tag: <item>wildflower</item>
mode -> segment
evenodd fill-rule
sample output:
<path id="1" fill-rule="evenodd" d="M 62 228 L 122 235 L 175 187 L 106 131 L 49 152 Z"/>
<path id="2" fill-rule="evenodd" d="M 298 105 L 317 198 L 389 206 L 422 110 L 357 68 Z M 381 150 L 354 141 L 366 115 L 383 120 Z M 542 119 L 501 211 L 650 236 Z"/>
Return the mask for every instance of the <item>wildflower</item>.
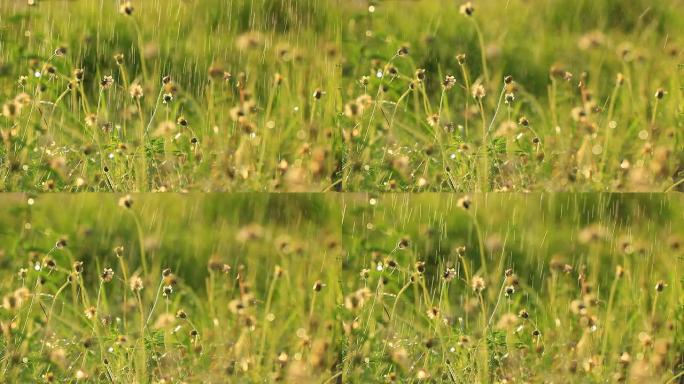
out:
<path id="1" fill-rule="evenodd" d="M 131 2 L 129 1 L 125 1 L 127 2 L 122 3 L 120 7 L 120 13 L 125 14 L 131 16 L 134 11 L 134 7 L 133 7 Z"/>
<path id="2" fill-rule="evenodd" d="M 162 100 L 164 104 L 168 104 L 172 102 L 174 97 L 172 93 L 165 93 L 162 98 Z"/>
<path id="3" fill-rule="evenodd" d="M 14 100 L 13 100 L 15 105 L 17 105 L 19 109 L 26 107 L 30 105 L 32 101 L 32 99 L 30 95 L 24 92 L 22 92 L 15 96 Z"/>
<path id="4" fill-rule="evenodd" d="M 409 53 L 409 48 L 407 45 L 403 45 L 398 49 L 397 54 L 397 56 L 404 57 L 402 56 L 407 56 Z"/>
<path id="5" fill-rule="evenodd" d="M 170 296 L 173 292 L 173 286 L 171 285 L 167 285 L 163 287 L 163 296 L 166 297 Z"/>
<path id="6" fill-rule="evenodd" d="M 455 268 L 451 268 L 447 267 L 443 275 L 443 277 L 445 280 L 446 281 L 450 281 L 454 279 L 457 275 L 456 270 Z"/>
<path id="7" fill-rule="evenodd" d="M 447 75 L 444 80 L 443 84 L 442 84 L 445 90 L 449 90 L 454 87 L 454 86 L 456 83 L 456 79 L 455 77 L 451 75 Z"/>
<path id="8" fill-rule="evenodd" d="M 364 287 L 350 294 L 345 297 L 345 307 L 349 310 L 354 310 L 362 308 L 366 302 L 372 295 L 370 288 Z"/>
<path id="9" fill-rule="evenodd" d="M 127 343 L 127 337 L 124 335 L 118 335 L 115 340 L 115 343 L 118 345 L 116 346 L 121 346 Z"/>
<path id="10" fill-rule="evenodd" d="M 427 310 L 427 315 L 429 319 L 435 319 L 439 317 L 440 313 L 440 311 L 438 307 L 433 307 Z"/>
<path id="11" fill-rule="evenodd" d="M 313 94 L 313 98 L 316 100 L 320 100 L 325 93 L 325 92 L 319 88 L 315 90 Z"/>
<path id="12" fill-rule="evenodd" d="M 667 93 L 664 89 L 660 88 L 656 91 L 655 96 L 658 100 L 659 100 L 663 99 Z"/>
<path id="13" fill-rule="evenodd" d="M 281 85 L 284 80 L 284 78 L 280 73 L 276 73 L 274 76 L 274 85 L 277 86 Z"/>
<path id="14" fill-rule="evenodd" d="M 131 98 L 136 99 L 141 99 L 143 96 L 143 89 L 141 85 L 137 83 L 130 85 L 129 91 Z"/>
<path id="15" fill-rule="evenodd" d="M 426 70 L 424 69 L 417 69 L 415 73 L 415 77 L 418 81 L 422 81 L 425 80 L 426 76 Z"/>
<path id="16" fill-rule="evenodd" d="M 459 10 L 461 14 L 469 17 L 473 15 L 475 11 L 475 9 L 471 2 L 468 2 L 462 5 L 461 5 Z"/>
<path id="17" fill-rule="evenodd" d="M 486 95 L 486 91 L 483 85 L 478 83 L 473 86 L 472 91 L 472 97 L 477 100 L 482 100 Z"/>
<path id="18" fill-rule="evenodd" d="M 506 297 L 508 297 L 512 296 L 515 292 L 515 286 L 513 285 L 509 285 L 504 288 L 504 293 Z"/>
<path id="19" fill-rule="evenodd" d="M 110 75 L 105 75 L 100 82 L 100 85 L 102 89 L 109 89 L 114 84 L 114 80 L 112 76 Z"/>
<path id="20" fill-rule="evenodd" d="M 114 271 L 110 268 L 105 268 L 103 271 L 102 275 L 101 273 L 101 280 L 104 282 L 111 282 L 113 278 L 114 274 Z"/>
<path id="21" fill-rule="evenodd" d="M 428 115 L 427 121 L 429 125 L 433 127 L 438 126 L 440 121 L 440 117 L 439 114 L 433 114 L 429 116 Z"/>
<path id="22" fill-rule="evenodd" d="M 91 306 L 84 311 L 84 313 L 87 319 L 92 319 L 96 317 L 97 312 L 95 307 Z"/>
<path id="23" fill-rule="evenodd" d="M 486 287 L 485 281 L 482 277 L 478 276 L 475 276 L 472 278 L 471 285 L 472 288 L 475 293 L 479 293 L 483 291 Z"/>
<path id="24" fill-rule="evenodd" d="M 313 286 L 313 290 L 316 292 L 320 292 L 324 286 L 324 285 L 321 280 L 317 280 L 314 284 Z"/>
<path id="25" fill-rule="evenodd" d="M 429 373 L 424 369 L 423 370 L 422 368 L 418 370 L 416 377 L 419 380 L 426 380 L 430 378 L 431 377 Z"/>
<path id="26" fill-rule="evenodd" d="M 80 369 L 76 372 L 75 377 L 77 381 L 83 380 L 87 380 L 89 376 L 88 375 L 86 372 L 81 369 Z"/>
<path id="27" fill-rule="evenodd" d="M 123 65 L 124 61 L 124 56 L 122 53 L 118 53 L 113 56 L 115 57 L 113 57 L 117 65 Z"/>
<path id="28" fill-rule="evenodd" d="M 130 289 L 135 292 L 140 292 L 143 288 L 143 280 L 138 276 L 133 276 L 130 280 Z"/>
<path id="29" fill-rule="evenodd" d="M 631 356 L 629 353 L 625 352 L 623 352 L 618 359 L 618 363 L 623 366 L 628 366 L 631 362 L 632 361 Z"/>
<path id="30" fill-rule="evenodd" d="M 459 65 L 462 66 L 465 64 L 466 58 L 466 54 L 464 53 L 460 53 L 456 55 L 456 59 Z"/>
<path id="31" fill-rule="evenodd" d="M 505 103 L 508 105 L 512 104 L 515 100 L 515 94 L 513 93 L 506 93 L 505 96 Z"/>
<path id="32" fill-rule="evenodd" d="M 122 246 L 118 246 L 113 249 L 115 250 L 113 250 L 117 258 L 118 257 L 122 257 L 124 251 L 124 247 Z"/>
<path id="33" fill-rule="evenodd" d="M 656 292 L 660 293 L 661 292 L 667 287 L 667 284 L 662 280 L 661 280 L 656 283 L 655 288 Z"/>
<path id="34" fill-rule="evenodd" d="M 180 319 L 185 319 L 187 318 L 187 314 L 183 309 L 179 309 L 176 313 L 176 317 Z"/>
<path id="35" fill-rule="evenodd" d="M 86 126 L 91 127 L 93 127 L 97 125 L 97 121 L 98 121 L 97 115 L 93 113 L 88 113 L 90 114 L 86 115 L 85 122 Z"/>
<path id="36" fill-rule="evenodd" d="M 472 202 L 469 196 L 467 195 L 462 197 L 457 201 L 457 206 L 465 210 L 467 210 L 471 207 L 472 203 Z"/>
<path id="37" fill-rule="evenodd" d="M 133 203 L 133 199 L 131 195 L 125 195 L 119 199 L 119 206 L 129 209 L 132 207 Z"/>
<path id="38" fill-rule="evenodd" d="M 19 115 L 21 109 L 18 107 L 16 103 L 10 102 L 9 103 L 5 103 L 2 108 L 2 115 L 7 118 L 13 118 Z"/>
<path id="39" fill-rule="evenodd" d="M 81 261 L 77 261 L 73 263 L 73 269 L 75 273 L 80 274 L 83 272 L 84 268 L 84 263 Z"/>
<path id="40" fill-rule="evenodd" d="M 188 120 L 183 116 L 179 116 L 177 120 L 177 124 L 183 127 L 187 127 L 188 125 Z"/>
<path id="41" fill-rule="evenodd" d="M 82 81 L 84 77 L 84 70 L 79 68 L 72 70 L 72 74 L 75 80 L 80 81 Z"/>

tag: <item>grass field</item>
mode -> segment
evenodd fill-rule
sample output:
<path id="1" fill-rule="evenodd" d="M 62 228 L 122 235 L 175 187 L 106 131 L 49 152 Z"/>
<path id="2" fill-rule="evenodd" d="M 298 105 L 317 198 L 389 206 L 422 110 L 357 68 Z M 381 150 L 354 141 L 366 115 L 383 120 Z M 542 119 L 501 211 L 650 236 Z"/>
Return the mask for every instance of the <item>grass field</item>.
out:
<path id="1" fill-rule="evenodd" d="M 5 382 L 219 383 L 224 382 L 349 383 L 404 382 L 519 383 L 673 383 L 681 381 L 684 356 L 682 274 L 683 200 L 678 196 L 648 195 L 479 195 L 471 199 L 443 194 L 371 196 L 363 194 L 335 195 L 150 195 L 129 197 L 109 194 L 2 196 L 0 289 L 2 293 L 0 357 L 1 376 Z"/>
<path id="2" fill-rule="evenodd" d="M 218 195 L 196 195 L 194 199 L 176 195 L 133 197 L 131 209 L 119 206 L 119 195 L 44 195 L 28 203 L 27 196 L 0 196 L 0 204 L 8 209 L 0 211 L 2 253 L 0 275 L 2 339 L 0 343 L 0 382 L 15 383 L 44 382 L 174 383 L 271 382 L 279 378 L 288 382 L 320 382 L 332 377 L 342 341 L 341 323 L 337 321 L 340 271 L 340 212 L 322 196 Z"/>
<path id="3" fill-rule="evenodd" d="M 684 51 L 684 0 L 110 0 L 0 0 L 0 384 L 9 383 L 430 383 L 525 384 L 684 383 Z"/>
<path id="4" fill-rule="evenodd" d="M 473 2 L 473 8 L 454 0 L 390 1 L 328 0 L 158 0 L 125 2 L 120 0 L 4 0 L 0 5 L 0 90 L 2 145 L 0 149 L 0 189 L 7 191 L 528 191 L 650 191 L 681 190 L 683 153 L 682 45 L 682 0 L 530 0 L 485 0 Z"/>
<path id="5" fill-rule="evenodd" d="M 344 319 L 346 340 L 342 372 L 349 382 L 378 382 L 382 380 L 401 382 L 511 383 L 674 383 L 682 381 L 684 348 L 682 285 L 683 258 L 681 249 L 682 199 L 677 196 L 580 194 L 524 195 L 489 194 L 467 199 L 444 194 L 392 195 L 380 198 L 347 199 L 343 240 L 346 256 L 343 262 Z"/>

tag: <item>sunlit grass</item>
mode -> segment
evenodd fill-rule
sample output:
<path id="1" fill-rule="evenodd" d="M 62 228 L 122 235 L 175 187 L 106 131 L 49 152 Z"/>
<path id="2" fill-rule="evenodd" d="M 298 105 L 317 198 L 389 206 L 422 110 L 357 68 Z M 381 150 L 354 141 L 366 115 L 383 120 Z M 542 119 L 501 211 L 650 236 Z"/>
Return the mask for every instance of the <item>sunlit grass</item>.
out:
<path id="1" fill-rule="evenodd" d="M 342 372 L 349 382 L 493 382 L 554 382 L 577 383 L 621 382 L 676 382 L 682 378 L 682 297 L 681 198 L 652 195 L 534 195 L 528 196 L 480 195 L 471 199 L 429 194 L 421 196 L 345 196 L 343 284 L 345 312 L 343 319 L 346 342 Z"/>
<path id="2" fill-rule="evenodd" d="M 3 226 L 0 249 L 2 264 L 0 289 L 3 299 L 1 310 L 0 376 L 8 382 L 202 382 L 225 382 L 234 379 L 246 382 L 320 382 L 333 376 L 333 366 L 341 339 L 340 324 L 336 319 L 340 253 L 339 220 L 337 210 L 321 196 L 218 195 L 189 198 L 175 195 L 138 197 L 92 194 L 52 197 L 1 196 Z"/>
<path id="3" fill-rule="evenodd" d="M 171 191 L 393 191 L 525 191 L 529 190 L 656 191 L 681 189 L 682 138 L 681 39 L 676 32 L 684 28 L 680 0 L 644 1 L 480 1 L 469 7 L 454 1 L 401 1 L 397 2 L 329 1 L 131 1 L 38 1 L 34 7 L 17 0 L 0 4 L 0 99 L 5 105 L 0 123 L 3 136 L 0 188 L 6 190 Z"/>
<path id="4" fill-rule="evenodd" d="M 373 197 L 366 195 L 120 195 L 85 195 L 2 196 L 0 218 L 0 290 L 3 300 L 0 309 L 0 370 L 8 382 L 267 382 L 310 383 L 333 382 L 552 382 L 579 383 L 630 382 L 675 382 L 682 377 L 682 225 L 682 200 L 677 196 L 647 195 L 481 195 L 470 197 L 437 194 Z"/>

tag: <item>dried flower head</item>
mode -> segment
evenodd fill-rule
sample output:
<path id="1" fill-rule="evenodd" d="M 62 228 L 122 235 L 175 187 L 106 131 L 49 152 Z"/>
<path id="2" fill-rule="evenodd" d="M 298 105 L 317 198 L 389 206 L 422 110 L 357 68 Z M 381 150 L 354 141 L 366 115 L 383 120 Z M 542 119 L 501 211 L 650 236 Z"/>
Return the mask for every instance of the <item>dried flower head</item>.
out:
<path id="1" fill-rule="evenodd" d="M 109 89 L 114 84 L 114 80 L 112 76 L 110 75 L 105 75 L 100 82 L 100 85 L 102 89 Z"/>
<path id="2" fill-rule="evenodd" d="M 475 9 L 472 3 L 468 2 L 460 6 L 459 10 L 461 14 L 469 17 L 473 15 L 475 11 Z"/>
<path id="3" fill-rule="evenodd" d="M 131 98 L 136 99 L 141 99 L 143 96 L 143 88 L 140 84 L 136 83 L 134 84 L 133 84 L 129 87 L 129 91 Z"/>
<path id="4" fill-rule="evenodd" d="M 129 209 L 132 207 L 134 201 L 131 195 L 126 195 L 120 198 L 118 203 L 121 207 Z"/>
<path id="5" fill-rule="evenodd" d="M 456 55 L 456 59 L 459 65 L 461 66 L 465 65 L 466 61 L 466 54 L 464 53 L 460 53 Z"/>
<path id="6" fill-rule="evenodd" d="M 472 88 L 472 97 L 477 100 L 481 100 L 486 96 L 486 92 L 485 88 L 482 84 L 478 83 L 479 84 L 475 84 Z"/>
<path id="7" fill-rule="evenodd" d="M 440 121 L 440 115 L 436 113 L 429 116 L 428 115 L 427 121 L 430 126 L 435 127 L 439 125 Z"/>
<path id="8" fill-rule="evenodd" d="M 323 282 L 319 280 L 318 280 L 314 283 L 313 288 L 313 290 L 316 292 L 320 292 L 324 286 Z"/>
<path id="9" fill-rule="evenodd" d="M 321 89 L 319 88 L 315 90 L 313 94 L 313 98 L 316 100 L 320 100 L 323 96 L 326 93 Z"/>
<path id="10" fill-rule="evenodd" d="M 479 293 L 483 291 L 486 287 L 486 285 L 485 281 L 482 277 L 478 276 L 474 276 L 471 282 L 471 286 L 473 290 L 475 293 Z"/>
<path id="11" fill-rule="evenodd" d="M 120 7 L 120 13 L 127 15 L 132 15 L 134 11 L 134 8 L 131 2 L 129 1 L 125 1 L 127 2 L 123 2 Z"/>
<path id="12" fill-rule="evenodd" d="M 138 275 L 131 277 L 130 282 L 130 289 L 135 292 L 140 292 L 143 288 L 143 280 Z"/>
<path id="13" fill-rule="evenodd" d="M 454 87 L 456 83 L 456 79 L 455 77 L 451 75 L 447 75 L 444 80 L 443 84 L 442 84 L 445 90 L 449 90 L 453 88 Z"/>
<path id="14" fill-rule="evenodd" d="M 105 268 L 102 273 L 101 276 L 101 280 L 104 282 L 111 282 L 113 278 L 114 275 L 114 271 L 110 268 Z"/>
<path id="15" fill-rule="evenodd" d="M 470 196 L 466 195 L 458 199 L 457 204 L 458 207 L 464 209 L 464 210 L 468 210 L 472 205 L 472 202 Z"/>

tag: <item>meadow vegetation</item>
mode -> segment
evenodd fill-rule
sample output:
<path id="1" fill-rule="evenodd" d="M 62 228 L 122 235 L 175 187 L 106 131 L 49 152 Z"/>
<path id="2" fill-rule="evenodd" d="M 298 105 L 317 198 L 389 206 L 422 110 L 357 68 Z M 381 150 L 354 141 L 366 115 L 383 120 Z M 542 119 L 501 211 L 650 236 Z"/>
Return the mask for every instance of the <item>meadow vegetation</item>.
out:
<path id="1" fill-rule="evenodd" d="M 419 382 L 488 383 L 606 383 L 677 383 L 684 377 L 684 304 L 682 292 L 682 199 L 673 195 L 526 195 L 493 194 L 470 197 L 439 194 L 370 196 L 365 194 L 229 195 L 49 195 L 6 195 L 1 197 L 0 270 L 0 373 L 5 382 L 215 383 L 232 382 L 341 383 Z"/>
<path id="2" fill-rule="evenodd" d="M 184 0 L 121 1 L 13 0 L 0 3 L 0 90 L 2 145 L 0 149 L 0 189 L 7 191 L 545 191 L 649 191 L 682 190 L 682 108 L 682 54 L 682 0 L 520 1 L 483 0 L 471 3 L 446 0 L 361 1 L 357 0 L 190 1 Z"/>
<path id="3" fill-rule="evenodd" d="M 198 195 L 192 199 L 179 195 L 125 196 L 85 195 L 28 197 L 21 195 L 0 196 L 2 231 L 0 238 L 0 290 L 2 294 L 0 352 L 0 382 L 15 383 L 100 383 L 126 383 L 323 382 L 333 377 L 342 339 L 337 313 L 340 247 L 339 214 L 322 196 L 224 195 Z"/>
<path id="4" fill-rule="evenodd" d="M 684 201 L 678 193 L 684 190 L 684 0 L 0 0 L 0 383 L 415 383 L 684 383 Z"/>
<path id="5" fill-rule="evenodd" d="M 345 311 L 341 316 L 345 338 L 342 372 L 346 382 L 552 383 L 678 383 L 684 378 L 682 276 L 681 211 L 683 201 L 678 196 L 646 195 L 481 195 L 471 198 L 428 194 L 415 197 L 401 194 L 382 197 L 345 197 L 343 285 Z"/>

